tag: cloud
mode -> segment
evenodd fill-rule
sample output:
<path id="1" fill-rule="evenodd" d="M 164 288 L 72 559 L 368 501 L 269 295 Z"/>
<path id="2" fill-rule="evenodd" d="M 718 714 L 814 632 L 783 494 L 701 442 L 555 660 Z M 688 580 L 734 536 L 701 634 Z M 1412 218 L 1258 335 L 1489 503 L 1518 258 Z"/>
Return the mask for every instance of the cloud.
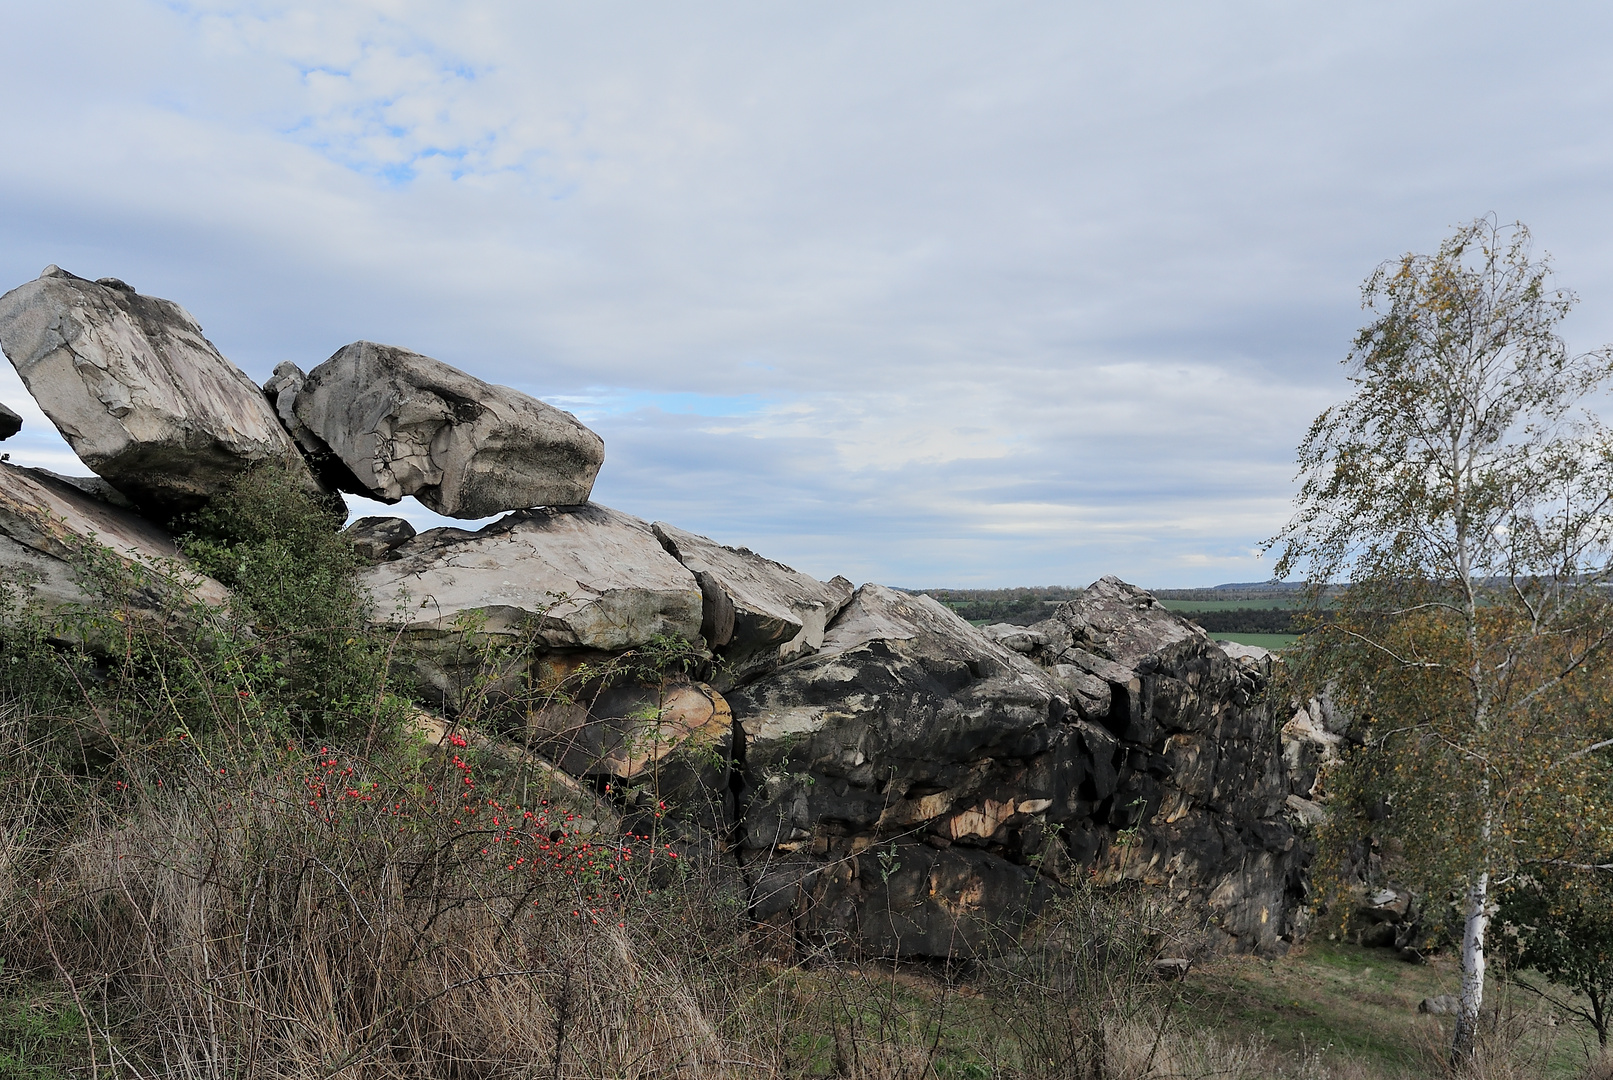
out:
<path id="1" fill-rule="evenodd" d="M 576 410 L 608 440 L 600 500 L 754 547 L 812 570 L 909 584 L 1083 582 L 1110 571 L 1161 587 L 1264 575 L 1251 550 L 1287 518 L 1295 443 L 1314 413 L 1347 390 L 1336 364 L 1360 320 L 1357 286 L 1379 260 L 1434 245 L 1453 223 L 1487 211 L 1527 220 L 1587 302 L 1569 329 L 1582 348 L 1613 339 L 1613 236 L 1605 190 L 1612 160 L 1608 14 L 1598 5 L 1371 4 L 1324 8 L 1256 2 L 1221 5 L 722 3 L 676 8 L 624 3 L 263 1 L 36 6 L 13 13 L 0 50 L 0 91 L 19 106 L 0 118 L 0 286 L 21 283 L 49 261 L 182 301 L 224 352 L 260 379 L 285 358 L 309 367 L 359 337 L 405 345 Z M 13 456 L 63 453 L 32 424 Z"/>

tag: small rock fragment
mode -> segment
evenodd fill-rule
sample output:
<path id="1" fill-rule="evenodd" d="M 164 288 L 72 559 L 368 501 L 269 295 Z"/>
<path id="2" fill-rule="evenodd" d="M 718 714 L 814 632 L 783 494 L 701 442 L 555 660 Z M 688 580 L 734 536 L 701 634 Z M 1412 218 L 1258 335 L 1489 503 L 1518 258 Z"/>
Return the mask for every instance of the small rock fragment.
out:
<path id="1" fill-rule="evenodd" d="M 358 519 L 349 525 L 344 532 L 360 555 L 373 561 L 385 559 L 393 550 L 415 537 L 417 531 L 406 519 L 393 516 L 369 516 Z"/>

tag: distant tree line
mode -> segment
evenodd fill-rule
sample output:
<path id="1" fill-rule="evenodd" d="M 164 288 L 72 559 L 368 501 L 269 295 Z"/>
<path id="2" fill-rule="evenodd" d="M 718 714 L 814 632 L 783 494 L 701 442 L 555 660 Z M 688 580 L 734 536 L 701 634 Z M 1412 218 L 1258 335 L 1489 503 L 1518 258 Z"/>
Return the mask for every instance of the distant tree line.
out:
<path id="1" fill-rule="evenodd" d="M 1255 633 L 1292 634 L 1298 632 L 1296 618 L 1299 613 L 1293 609 L 1283 608 L 1256 608 L 1241 607 L 1232 609 L 1179 613 L 1211 634 L 1220 633 Z"/>

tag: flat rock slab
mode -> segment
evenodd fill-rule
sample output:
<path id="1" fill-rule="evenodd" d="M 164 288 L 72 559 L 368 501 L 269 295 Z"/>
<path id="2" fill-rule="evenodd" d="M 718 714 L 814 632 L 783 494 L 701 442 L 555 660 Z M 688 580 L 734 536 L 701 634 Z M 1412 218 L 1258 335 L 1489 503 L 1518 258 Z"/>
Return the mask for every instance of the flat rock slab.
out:
<path id="1" fill-rule="evenodd" d="M 318 486 L 260 390 L 249 377 L 219 353 L 190 314 L 172 301 L 141 295 L 116 278 L 90 282 L 52 266 L 37 279 L 0 296 L 0 344 L 35 400 L 89 469 L 147 510 L 166 514 L 198 507 L 244 469 L 262 461 L 281 461 L 315 493 Z"/>
<path id="2" fill-rule="evenodd" d="M 361 578 L 385 613 L 400 590 L 409 593 L 403 623 L 405 630 L 452 634 L 468 615 L 479 621 L 482 632 L 513 635 L 535 630 L 540 645 L 617 652 L 641 646 L 660 633 L 692 641 L 699 636 L 702 602 L 700 590 L 691 573 L 665 552 L 647 523 L 603 506 L 589 505 L 570 509 L 540 509 L 513 513 L 475 532 L 451 528 L 430 529 L 394 549 L 392 559 L 362 571 Z"/>
<path id="3" fill-rule="evenodd" d="M 510 388 L 487 383 L 434 359 L 402 348 L 362 341 L 347 345 L 297 383 L 294 372 L 277 370 L 277 409 L 291 412 L 293 431 L 312 433 L 342 464 L 357 483 L 344 489 L 392 504 L 409 494 L 442 515 L 470 519 L 539 506 L 568 506 L 586 503 L 604 458 L 604 441 L 570 414 Z"/>
<path id="4" fill-rule="evenodd" d="M 0 442 L 20 432 L 23 422 L 21 416 L 0 402 Z"/>
<path id="5" fill-rule="evenodd" d="M 743 548 L 728 547 L 660 521 L 651 526 L 664 547 L 697 578 L 705 600 L 701 634 L 725 661 L 727 682 L 745 682 L 796 657 L 811 654 L 822 647 L 827 626 L 849 602 L 855 587 L 842 576 L 825 583 Z"/>
<path id="6" fill-rule="evenodd" d="M 134 607 L 156 610 L 179 588 L 188 598 L 220 606 L 228 601 L 228 591 L 215 580 L 192 572 L 169 536 L 140 516 L 95 498 L 70 480 L 42 471 L 0 463 L 0 581 L 21 593 L 12 597 L 48 614 L 70 605 L 101 603 L 81 584 L 87 555 L 102 547 L 125 565 L 137 567 L 144 580 L 129 598 Z"/>

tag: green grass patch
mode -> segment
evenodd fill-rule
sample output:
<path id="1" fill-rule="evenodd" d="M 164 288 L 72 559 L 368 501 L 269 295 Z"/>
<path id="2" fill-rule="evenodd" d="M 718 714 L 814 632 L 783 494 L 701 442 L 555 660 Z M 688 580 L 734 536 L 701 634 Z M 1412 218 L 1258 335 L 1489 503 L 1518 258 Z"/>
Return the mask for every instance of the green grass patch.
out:
<path id="1" fill-rule="evenodd" d="M 1212 959 L 1191 973 L 1184 1022 L 1191 1026 L 1216 1028 L 1231 1037 L 1265 1041 L 1280 1054 L 1322 1053 L 1323 1059 L 1349 1059 L 1371 1077 L 1412 1077 L 1438 1074 L 1452 1036 L 1454 1017 L 1420 1014 L 1417 1007 L 1421 999 L 1459 992 L 1460 974 L 1454 956 L 1437 956 L 1423 965 L 1404 962 L 1391 952 L 1317 940 L 1275 960 L 1241 956 Z M 1569 1078 L 1580 1076 L 1596 1043 L 1589 1025 L 1551 1022 L 1548 1009 L 1533 997 L 1493 978 L 1485 991 L 1489 1030 L 1511 1040 L 1521 1058 L 1531 1059 L 1537 1070 L 1529 1075 Z"/>

